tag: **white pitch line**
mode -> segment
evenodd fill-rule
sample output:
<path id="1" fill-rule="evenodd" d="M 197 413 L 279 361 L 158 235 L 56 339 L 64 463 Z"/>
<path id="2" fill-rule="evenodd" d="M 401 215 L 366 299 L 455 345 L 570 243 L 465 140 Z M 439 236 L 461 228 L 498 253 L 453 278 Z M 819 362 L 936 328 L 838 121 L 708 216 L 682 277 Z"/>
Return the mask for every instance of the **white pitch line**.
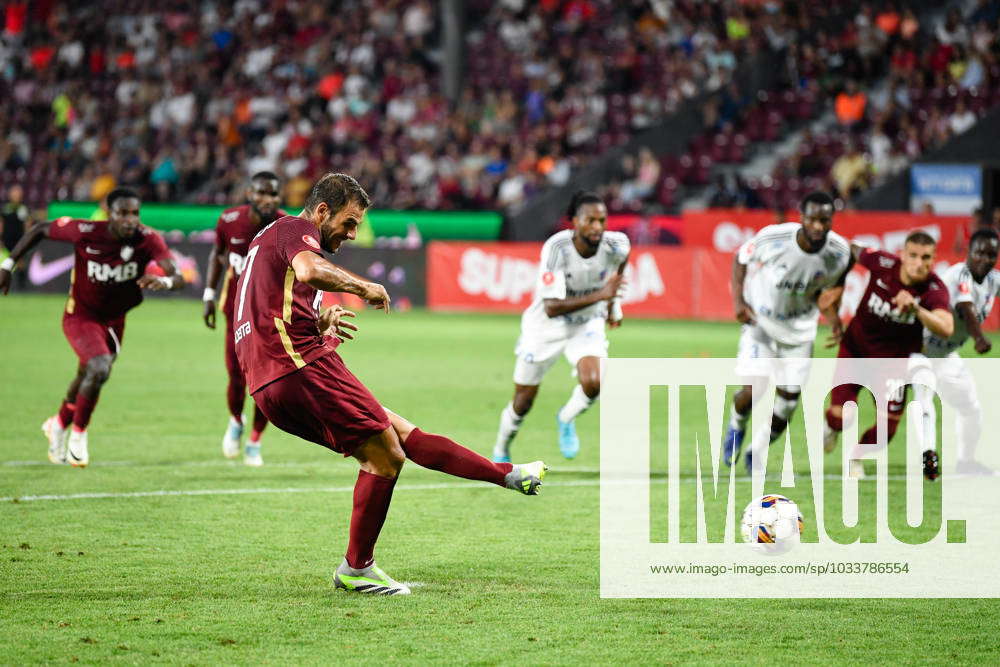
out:
<path id="1" fill-rule="evenodd" d="M 50 494 L 0 497 L 0 503 L 9 503 L 103 499 L 116 499 L 162 497 L 273 494 L 340 493 L 353 492 L 355 486 L 326 487 L 248 488 L 222 489 L 163 490 L 113 493 L 109 492 L 98 492 L 71 494 Z M 457 482 L 433 484 L 401 485 L 396 487 L 395 491 L 412 491 L 486 488 L 490 485 L 483 482 Z M 587 487 L 600 486 L 602 481 L 595 479 L 546 482 L 545 488 L 556 487 Z M 603 483 L 621 485 L 638 485 L 643 480 L 638 479 Z M 687 484 L 695 483 L 697 478 L 693 476 L 680 477 L 680 483 Z M 904 475 L 890 475 L 886 477 L 890 481 L 902 481 L 908 478 Z M 665 478 L 649 479 L 649 484 L 665 484 L 669 480 Z M 842 475 L 826 474 L 823 479 L 832 480 L 842 480 Z M 863 481 L 875 481 L 873 476 Z M 954 475 L 961 478 L 967 475 Z"/>
<path id="2" fill-rule="evenodd" d="M 330 487 L 245 488 L 219 489 L 163 490 L 115 493 L 109 492 L 98 492 L 71 494 L 50 494 L 0 497 L 2 503 L 104 499 L 115 499 L 161 497 L 234 495 L 271 494 L 336 493 L 354 492 L 354 485 L 350 486 Z M 450 490 L 451 489 L 489 488 L 489 484 L 482 482 L 462 482 L 457 483 L 422 484 L 418 485 L 398 485 L 394 491 Z M 547 482 L 544 487 L 597 486 L 601 482 L 597 480 L 570 480 L 563 482 Z"/>
<path id="3" fill-rule="evenodd" d="M 89 463 L 89 467 L 209 467 L 240 468 L 244 467 L 239 461 L 223 461 L 218 461 L 143 462 L 129 461 L 98 461 Z M 265 463 L 265 468 L 307 468 L 330 465 L 330 461 L 301 462 L 287 461 Z M 48 467 L 54 465 L 47 461 L 41 460 L 10 460 L 0 462 L 0 466 L 11 467 Z M 599 468 L 577 467 L 565 467 L 555 464 L 548 469 L 560 472 L 589 474 L 600 473 Z"/>

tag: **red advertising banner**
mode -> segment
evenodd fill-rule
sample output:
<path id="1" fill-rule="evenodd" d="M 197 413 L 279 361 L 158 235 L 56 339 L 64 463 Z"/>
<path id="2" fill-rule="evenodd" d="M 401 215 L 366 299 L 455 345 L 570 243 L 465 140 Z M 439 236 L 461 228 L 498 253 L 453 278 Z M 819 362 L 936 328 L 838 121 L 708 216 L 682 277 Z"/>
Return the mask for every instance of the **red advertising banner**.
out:
<path id="1" fill-rule="evenodd" d="M 535 285 L 541 243 L 505 243 L 479 244 L 432 242 L 428 247 L 427 299 L 430 309 L 521 312 L 530 304 Z M 638 246 L 633 248 L 626 276 L 629 286 L 624 303 L 630 316 L 724 319 L 732 313 L 728 285 L 731 258 L 723 254 L 701 249 L 689 249 L 674 247 Z"/>
<path id="2" fill-rule="evenodd" d="M 894 253 L 900 249 L 907 234 L 918 228 L 926 231 L 936 238 L 942 251 L 950 252 L 954 249 L 956 236 L 964 234 L 968 218 L 912 214 L 905 212 L 845 211 L 835 214 L 834 231 L 863 245 L 880 248 Z M 733 252 L 744 242 L 765 226 L 778 222 L 774 212 L 758 210 L 709 209 L 684 212 L 683 243 L 688 246 L 708 248 L 724 252 Z M 789 212 L 787 220 L 796 221 L 800 219 L 798 212 Z"/>
<path id="3" fill-rule="evenodd" d="M 530 304 L 533 294 L 542 243 L 471 243 L 433 242 L 427 246 L 427 304 L 431 310 L 521 312 Z M 628 286 L 624 304 L 628 317 L 677 318 L 727 321 L 733 318 L 730 279 L 733 254 L 702 248 L 646 246 L 634 246 L 632 250 L 626 275 Z M 860 268 L 855 268 L 847 279 L 842 315 L 849 318 L 866 288 L 868 273 Z M 960 259 L 943 252 L 936 267 L 940 271 Z M 995 309 L 986 324 L 987 328 L 996 329 L 1000 323 L 1000 309 Z"/>

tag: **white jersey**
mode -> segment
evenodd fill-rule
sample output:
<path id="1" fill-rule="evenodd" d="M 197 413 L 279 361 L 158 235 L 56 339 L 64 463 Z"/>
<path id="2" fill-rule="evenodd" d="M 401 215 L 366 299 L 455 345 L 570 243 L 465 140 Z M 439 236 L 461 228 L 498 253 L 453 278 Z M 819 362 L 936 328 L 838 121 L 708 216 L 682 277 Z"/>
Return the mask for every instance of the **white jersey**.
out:
<path id="1" fill-rule="evenodd" d="M 602 301 L 564 315 L 550 317 L 545 313 L 544 299 L 562 299 L 589 294 L 602 288 L 612 274 L 617 271 L 630 252 L 630 243 L 625 233 L 605 231 L 595 254 L 587 258 L 580 256 L 573 243 L 573 230 L 564 230 L 553 235 L 543 245 L 533 301 L 522 315 L 522 331 L 525 335 L 534 336 L 543 335 L 547 338 L 555 338 L 569 334 L 571 329 L 595 319 L 604 319 L 607 315 L 607 301 Z"/>
<path id="2" fill-rule="evenodd" d="M 744 299 L 755 311 L 757 324 L 772 338 L 785 345 L 798 345 L 813 341 L 816 336 L 819 313 L 816 300 L 820 291 L 837 285 L 850 264 L 851 252 L 848 241 L 832 231 L 828 233 L 825 244 L 818 252 L 808 253 L 802 250 L 795 238 L 802 224 L 794 222 L 766 226 L 738 250 L 737 260 L 748 267 L 744 288 Z"/>
<path id="3" fill-rule="evenodd" d="M 994 269 L 990 271 L 980 284 L 975 281 L 967 265 L 963 262 L 952 266 L 942 273 L 938 274 L 948 290 L 954 321 L 954 331 L 951 337 L 943 340 L 924 328 L 924 354 L 930 357 L 944 357 L 961 347 L 969 337 L 969 332 L 965 321 L 960 314 L 957 306 L 961 303 L 971 303 L 979 323 L 983 322 L 989 315 L 993 307 L 995 298 L 1000 290 L 1000 271 Z"/>

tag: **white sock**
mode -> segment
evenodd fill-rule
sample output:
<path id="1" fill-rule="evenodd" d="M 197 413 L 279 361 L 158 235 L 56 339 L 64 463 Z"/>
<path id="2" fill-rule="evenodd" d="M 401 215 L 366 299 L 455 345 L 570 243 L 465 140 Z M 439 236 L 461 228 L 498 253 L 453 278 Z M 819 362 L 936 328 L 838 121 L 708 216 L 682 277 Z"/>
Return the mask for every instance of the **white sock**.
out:
<path id="1" fill-rule="evenodd" d="M 583 390 L 582 386 L 577 383 L 568 401 L 560 410 L 558 414 L 559 420 L 565 423 L 573 421 L 576 417 L 582 413 L 593 404 L 596 398 L 592 399 L 587 396 Z"/>
<path id="2" fill-rule="evenodd" d="M 516 414 L 513 409 L 512 403 L 508 403 L 501 413 L 500 422 L 494 449 L 495 455 L 507 455 L 509 446 L 516 435 L 524 418 Z"/>
<path id="3" fill-rule="evenodd" d="M 745 430 L 746 423 L 750 414 L 742 415 L 736 410 L 735 401 L 731 406 L 729 422 L 729 427 L 736 431 L 741 431 Z"/>
<path id="4" fill-rule="evenodd" d="M 977 404 L 976 409 L 968 414 L 958 413 L 956 420 L 956 426 L 958 445 L 958 459 L 962 461 L 973 461 L 975 458 L 975 450 L 981 435 L 981 411 Z"/>

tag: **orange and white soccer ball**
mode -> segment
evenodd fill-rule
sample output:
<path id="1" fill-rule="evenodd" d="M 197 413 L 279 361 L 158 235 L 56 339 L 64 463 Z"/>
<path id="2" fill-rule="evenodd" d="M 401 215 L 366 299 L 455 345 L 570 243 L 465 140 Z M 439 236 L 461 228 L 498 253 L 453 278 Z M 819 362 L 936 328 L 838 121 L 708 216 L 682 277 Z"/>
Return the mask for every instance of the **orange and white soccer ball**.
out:
<path id="1" fill-rule="evenodd" d="M 796 504 L 787 497 L 775 494 L 769 494 L 760 497 L 749 503 L 742 516 L 741 527 L 744 541 L 750 544 L 758 552 L 770 555 L 786 553 L 799 543 L 804 526 L 803 518 Z"/>

